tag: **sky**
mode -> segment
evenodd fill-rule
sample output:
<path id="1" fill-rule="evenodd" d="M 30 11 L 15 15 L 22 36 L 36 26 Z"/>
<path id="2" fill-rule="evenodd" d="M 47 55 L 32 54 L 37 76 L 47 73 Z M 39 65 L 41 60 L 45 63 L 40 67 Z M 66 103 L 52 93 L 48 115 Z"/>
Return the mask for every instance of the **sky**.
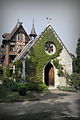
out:
<path id="1" fill-rule="evenodd" d="M 54 29 L 65 45 L 69 52 L 75 54 L 78 39 L 80 36 L 80 0 L 0 0 L 0 44 L 2 40 L 2 34 L 6 33 L 11 32 L 15 25 L 16 25 L 18 18 L 20 22 L 23 22 L 23 26 L 28 34 L 30 34 L 32 26 L 33 18 L 34 20 L 34 21 L 36 32 L 38 35 L 44 30 L 47 25 L 47 17 L 51 17 L 51 24 Z"/>

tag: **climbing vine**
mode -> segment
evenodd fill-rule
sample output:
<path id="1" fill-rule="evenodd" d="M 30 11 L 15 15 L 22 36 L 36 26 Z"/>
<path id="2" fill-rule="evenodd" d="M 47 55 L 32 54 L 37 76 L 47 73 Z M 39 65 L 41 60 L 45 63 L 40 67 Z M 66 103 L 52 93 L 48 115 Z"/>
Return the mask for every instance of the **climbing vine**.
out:
<path id="1" fill-rule="evenodd" d="M 29 64 L 33 63 L 34 65 L 33 66 L 34 71 L 35 69 L 34 73 L 35 71 L 34 78 L 35 80 L 42 81 L 42 75 L 43 69 L 46 63 L 52 60 L 54 61 L 60 54 L 63 48 L 60 42 L 58 41 L 53 32 L 52 29 L 48 28 L 46 32 L 44 33 L 43 34 L 31 49 L 28 54 L 30 56 L 29 60 L 30 58 L 30 63 L 27 63 L 27 58 L 26 61 L 26 65 Z M 54 45 L 56 49 L 55 53 L 52 55 L 46 54 L 45 51 L 45 44 L 48 42 L 52 42 Z M 60 71 L 62 66 L 60 64 L 56 65 L 56 62 L 54 63 L 57 68 L 59 68 Z M 32 69 L 31 67 L 30 69 Z"/>
<path id="2" fill-rule="evenodd" d="M 59 59 L 54 59 L 53 62 L 55 66 L 58 70 L 58 76 L 60 77 L 64 76 L 64 74 L 62 64 L 59 63 Z"/>
<path id="3" fill-rule="evenodd" d="M 3 78 L 5 79 L 9 79 L 10 73 L 10 71 L 9 66 L 7 66 L 3 68 Z"/>

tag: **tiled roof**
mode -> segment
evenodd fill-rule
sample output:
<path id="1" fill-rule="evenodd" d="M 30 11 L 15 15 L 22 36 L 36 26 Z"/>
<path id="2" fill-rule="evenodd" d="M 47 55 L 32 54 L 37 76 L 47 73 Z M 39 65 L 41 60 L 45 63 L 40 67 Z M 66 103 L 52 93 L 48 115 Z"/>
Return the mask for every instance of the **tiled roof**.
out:
<path id="1" fill-rule="evenodd" d="M 10 40 L 15 33 L 22 24 L 21 22 L 18 22 L 10 34 L 9 34 L 3 39 L 6 40 Z"/>
<path id="2" fill-rule="evenodd" d="M 33 47 L 37 40 L 38 41 L 42 36 L 43 38 L 43 34 L 49 29 L 53 29 L 52 30 L 55 36 L 59 41 L 65 48 L 69 55 L 71 57 L 70 53 L 69 52 L 59 37 L 52 27 L 53 26 L 49 25 L 42 31 L 44 32 L 40 32 L 42 33 L 34 40 L 29 41 L 28 45 L 27 43 L 26 45 L 22 50 L 18 56 L 17 56 L 13 62 L 16 62 L 14 61 L 19 60 L 25 57 L 26 56 L 27 56 L 28 51 Z M 72 59 L 73 58 L 71 58 L 71 59 Z"/>
<path id="3" fill-rule="evenodd" d="M 10 40 L 20 27 L 22 27 L 24 29 L 21 22 L 18 22 L 14 28 L 11 33 L 6 33 L 2 35 L 4 39 L 3 40 L 3 41 L 8 40 Z M 29 39 L 30 39 L 28 35 L 25 30 L 24 30 L 28 38 Z"/>
<path id="4" fill-rule="evenodd" d="M 11 34 L 9 33 L 5 33 L 1 36 L 4 38 L 5 38 Z"/>
<path id="5" fill-rule="evenodd" d="M 50 25 L 46 27 L 42 33 L 41 31 L 41 33 L 35 40 L 31 40 L 27 43 L 29 44 L 26 44 L 26 45 L 18 55 L 14 60 L 13 62 L 14 62 L 21 59 L 27 55 L 27 53 L 33 46 L 37 41 L 37 39 L 38 41 L 40 37 L 42 37 L 45 32 L 50 26 Z"/>

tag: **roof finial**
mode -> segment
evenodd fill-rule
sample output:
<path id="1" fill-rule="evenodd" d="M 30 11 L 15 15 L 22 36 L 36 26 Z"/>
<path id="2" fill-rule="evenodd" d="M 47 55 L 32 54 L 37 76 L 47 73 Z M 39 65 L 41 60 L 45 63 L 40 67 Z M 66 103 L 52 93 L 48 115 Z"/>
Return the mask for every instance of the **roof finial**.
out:
<path id="1" fill-rule="evenodd" d="M 33 26 L 34 24 L 34 17 L 33 19 Z"/>
<path id="2" fill-rule="evenodd" d="M 51 17 L 47 17 L 47 19 L 46 17 L 48 25 L 52 24 L 51 23 Z"/>

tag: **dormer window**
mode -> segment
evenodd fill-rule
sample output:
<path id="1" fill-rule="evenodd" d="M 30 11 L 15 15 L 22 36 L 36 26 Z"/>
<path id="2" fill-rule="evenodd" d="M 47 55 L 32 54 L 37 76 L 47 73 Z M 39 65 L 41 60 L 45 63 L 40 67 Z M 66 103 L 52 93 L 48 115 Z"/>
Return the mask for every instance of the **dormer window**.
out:
<path id="1" fill-rule="evenodd" d="M 20 33 L 18 35 L 18 40 L 23 40 L 23 35 L 24 34 Z"/>

